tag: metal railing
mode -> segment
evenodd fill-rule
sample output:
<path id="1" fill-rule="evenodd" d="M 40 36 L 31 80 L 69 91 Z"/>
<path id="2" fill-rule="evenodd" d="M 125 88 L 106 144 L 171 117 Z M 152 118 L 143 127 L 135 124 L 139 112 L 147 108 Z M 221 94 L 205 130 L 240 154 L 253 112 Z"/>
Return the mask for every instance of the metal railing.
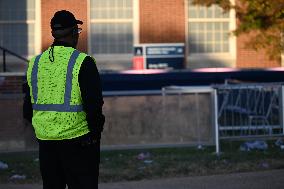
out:
<path id="1" fill-rule="evenodd" d="M 164 120 L 163 124 L 168 125 L 166 124 L 172 123 L 172 125 L 170 126 L 179 127 L 185 132 L 191 130 L 191 134 L 194 134 L 190 137 L 189 133 L 185 134 L 189 138 L 191 138 L 192 142 L 196 142 L 198 149 L 201 149 L 203 145 L 211 143 L 211 131 L 213 118 L 214 114 L 207 110 L 211 109 L 212 101 L 211 103 L 214 93 L 214 89 L 210 86 L 167 86 L 162 88 L 162 100 L 163 114 Z M 175 110 L 170 116 L 168 109 L 170 109 L 170 111 Z M 166 106 L 169 102 L 170 106 Z M 170 96 L 175 97 L 170 99 Z M 175 103 L 171 104 L 171 101 Z M 175 108 L 175 104 L 178 106 Z"/>
<path id="2" fill-rule="evenodd" d="M 28 59 L 27 59 L 16 53 L 12 52 L 12 51 L 0 46 L 0 50 L 2 51 L 3 65 L 3 72 L 6 72 L 7 71 L 6 60 L 6 55 L 7 53 L 24 61 L 28 62 Z"/>
<path id="3" fill-rule="evenodd" d="M 245 138 L 245 139 L 258 137 L 263 138 L 284 136 L 283 109 L 283 96 L 284 88 L 283 83 L 255 83 L 251 84 L 246 84 L 224 85 L 215 86 L 215 124 L 216 146 L 216 153 L 220 153 L 219 140 L 222 139 L 238 139 Z"/>

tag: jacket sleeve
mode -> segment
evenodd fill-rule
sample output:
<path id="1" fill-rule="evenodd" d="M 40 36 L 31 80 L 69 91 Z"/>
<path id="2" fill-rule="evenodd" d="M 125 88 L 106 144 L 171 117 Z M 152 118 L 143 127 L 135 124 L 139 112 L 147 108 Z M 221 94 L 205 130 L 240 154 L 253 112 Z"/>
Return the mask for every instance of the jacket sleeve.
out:
<path id="1" fill-rule="evenodd" d="M 24 95 L 23 110 L 23 118 L 30 122 L 31 124 L 32 122 L 33 111 L 32 107 L 30 93 L 30 89 L 26 81 L 23 85 L 23 92 L 25 96 Z"/>
<path id="2" fill-rule="evenodd" d="M 87 56 L 84 60 L 82 64 L 80 69 L 78 78 L 83 104 L 84 112 L 85 110 L 89 129 L 91 133 L 99 137 L 100 137 L 100 133 L 102 132 L 104 123 L 105 122 L 105 118 L 102 112 L 102 108 L 104 103 L 102 95 L 102 91 L 101 82 L 98 70 L 94 61 L 91 57 Z"/>

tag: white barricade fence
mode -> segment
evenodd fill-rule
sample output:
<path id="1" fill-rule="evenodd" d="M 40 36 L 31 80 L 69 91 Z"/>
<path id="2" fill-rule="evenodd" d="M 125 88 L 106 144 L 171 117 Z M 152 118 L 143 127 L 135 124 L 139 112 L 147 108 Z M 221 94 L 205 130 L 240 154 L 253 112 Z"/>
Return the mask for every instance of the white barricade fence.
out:
<path id="1" fill-rule="evenodd" d="M 218 85 L 214 86 L 214 107 L 215 131 L 216 153 L 220 153 L 220 140 L 225 139 L 258 138 L 275 137 L 284 136 L 283 112 L 284 92 L 284 83 L 253 83 L 251 84 L 232 84 Z"/>
<path id="2" fill-rule="evenodd" d="M 162 88 L 163 104 L 164 114 L 164 124 L 170 124 L 174 127 L 178 127 L 182 128 L 183 132 L 191 132 L 195 134 L 194 139 L 198 145 L 198 148 L 202 148 L 202 145 L 206 144 L 210 140 L 214 143 L 213 137 L 214 139 L 214 127 L 212 127 L 214 119 L 214 114 L 211 110 L 214 105 L 212 102 L 214 95 L 214 89 L 210 86 L 167 86 Z M 166 112 L 167 108 L 172 109 L 173 113 Z M 170 106 L 165 105 L 170 102 L 169 101 L 173 104 Z"/>

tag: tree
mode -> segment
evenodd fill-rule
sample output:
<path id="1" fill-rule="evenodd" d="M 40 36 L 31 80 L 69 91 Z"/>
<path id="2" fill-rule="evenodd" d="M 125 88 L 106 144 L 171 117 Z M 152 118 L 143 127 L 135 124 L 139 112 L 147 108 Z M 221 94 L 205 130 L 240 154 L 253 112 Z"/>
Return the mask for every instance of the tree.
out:
<path id="1" fill-rule="evenodd" d="M 279 59 L 284 48 L 284 0 L 235 0 L 236 4 L 232 4 L 232 0 L 192 0 L 193 4 L 204 6 L 211 6 L 212 4 L 216 4 L 223 8 L 225 13 L 231 9 L 235 9 L 238 21 L 237 28 L 233 33 L 238 36 L 238 35 L 246 33 L 253 34 L 249 41 L 246 44 L 247 47 L 256 50 L 264 49 L 267 53 L 271 59 Z"/>

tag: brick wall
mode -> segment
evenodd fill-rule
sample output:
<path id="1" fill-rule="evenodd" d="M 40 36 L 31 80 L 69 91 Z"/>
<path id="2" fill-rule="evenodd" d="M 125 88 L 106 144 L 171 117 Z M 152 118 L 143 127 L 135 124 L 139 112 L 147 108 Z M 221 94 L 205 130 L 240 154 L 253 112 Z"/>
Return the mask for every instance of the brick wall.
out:
<path id="1" fill-rule="evenodd" d="M 140 0 L 140 43 L 172 43 L 181 42 L 181 43 L 185 42 L 185 17 L 184 0 Z"/>
<path id="2" fill-rule="evenodd" d="M 185 7 L 184 0 L 139 0 L 140 14 L 140 18 L 139 22 L 140 26 L 139 36 L 140 36 L 139 42 L 142 43 L 178 43 L 176 42 L 185 43 L 185 31 L 186 27 L 185 20 Z M 42 49 L 44 50 L 51 44 L 53 39 L 51 35 L 50 26 L 50 21 L 55 12 L 58 10 L 64 9 L 69 10 L 74 13 L 75 17 L 84 21 L 84 24 L 82 25 L 83 31 L 80 36 L 78 47 L 79 50 L 86 52 L 87 50 L 87 14 L 87 0 L 61 0 L 59 1 L 51 0 L 49 1 L 41 1 L 42 17 Z M 256 67 L 260 68 L 267 67 L 276 67 L 281 66 L 280 61 L 270 61 L 263 51 L 255 52 L 256 51 L 244 48 L 244 42 L 248 39 L 249 35 L 243 35 L 237 38 L 237 58 L 236 67 L 242 68 L 251 67 L 249 68 Z"/>
<path id="3" fill-rule="evenodd" d="M 50 0 L 48 1 L 41 1 L 41 7 L 42 35 L 42 50 L 46 49 L 52 44 L 53 38 L 51 34 L 50 23 L 50 21 L 56 11 L 65 9 L 73 13 L 77 19 L 81 20 L 85 23 L 81 26 L 80 26 L 83 30 L 81 34 L 80 33 L 80 37 L 78 45 L 78 49 L 84 52 L 87 52 L 87 4 L 87 0 Z"/>
<path id="4" fill-rule="evenodd" d="M 266 55 L 264 50 L 256 51 L 249 49 L 245 47 L 245 43 L 249 40 L 250 35 L 245 34 L 245 35 L 238 36 L 237 41 L 237 62 L 236 66 L 240 68 L 259 68 L 276 67 L 280 67 L 281 65 L 281 61 L 277 60 L 270 60 L 268 56 Z"/>

